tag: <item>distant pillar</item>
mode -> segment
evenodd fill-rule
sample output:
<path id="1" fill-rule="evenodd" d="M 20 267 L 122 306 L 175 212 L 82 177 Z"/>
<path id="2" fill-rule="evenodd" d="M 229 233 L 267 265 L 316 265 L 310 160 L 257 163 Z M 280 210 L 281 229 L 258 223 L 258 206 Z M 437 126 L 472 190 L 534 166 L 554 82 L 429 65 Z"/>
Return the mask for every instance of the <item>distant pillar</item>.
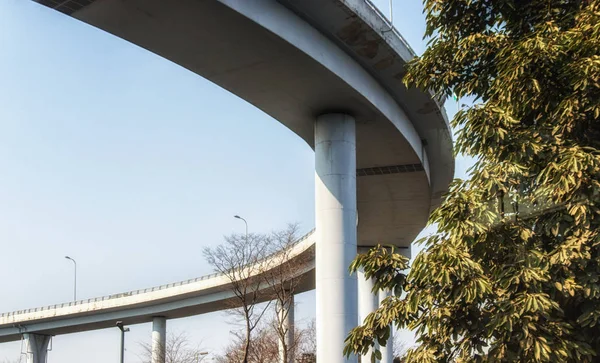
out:
<path id="1" fill-rule="evenodd" d="M 394 342 L 394 328 L 392 324 L 391 328 L 390 335 L 385 347 L 379 347 L 382 355 L 381 363 L 393 363 L 394 356 L 393 352 Z M 406 248 L 398 248 L 394 251 L 410 259 L 411 257 L 411 250 L 410 246 Z M 391 291 L 387 290 L 388 291 L 379 291 L 379 305 L 386 298 L 393 295 Z"/>
<path id="2" fill-rule="evenodd" d="M 277 307 L 278 321 L 282 324 L 281 326 L 285 332 L 284 342 L 279 337 L 279 363 L 293 363 L 294 361 L 295 344 L 294 331 L 294 297 L 292 295 L 287 303 L 283 307 L 279 302 Z M 284 358 L 286 349 L 287 347 L 287 362 Z"/>
<path id="3" fill-rule="evenodd" d="M 356 135 L 354 118 L 347 114 L 332 114 L 318 116 L 315 126 L 315 208 L 317 241 L 316 250 L 316 307 L 317 339 L 317 361 L 323 363 L 357 362 L 357 355 L 345 360 L 343 354 L 344 340 L 351 329 L 355 327 L 358 321 L 357 292 L 357 276 L 349 274 L 348 267 L 356 255 L 357 228 L 356 163 Z"/>
<path id="4" fill-rule="evenodd" d="M 152 327 L 152 363 L 165 363 L 166 336 L 166 317 L 154 317 Z"/>
<path id="5" fill-rule="evenodd" d="M 379 349 L 382 355 L 381 363 L 393 363 L 394 355 L 393 357 L 394 335 L 394 328 L 393 324 L 390 328 L 390 335 L 387 342 L 385 346 L 380 346 Z M 386 298 L 392 295 L 391 291 L 387 290 L 383 291 L 379 291 L 379 305 Z"/>
<path id="6" fill-rule="evenodd" d="M 357 274 L 358 284 L 358 312 L 359 324 L 362 324 L 365 318 L 371 313 L 377 309 L 379 303 L 378 294 L 373 292 L 372 290 L 374 286 L 374 278 L 367 279 L 365 278 L 363 269 L 360 269 Z M 361 357 L 361 362 L 371 362 L 371 356 L 373 352 L 373 349 L 369 349 L 369 351 Z M 367 247 L 358 247 L 358 253 L 366 253 L 370 249 Z"/>
<path id="7" fill-rule="evenodd" d="M 51 339 L 51 336 L 31 333 L 26 333 L 23 335 L 25 343 L 26 363 L 47 363 L 47 355 L 49 343 Z"/>

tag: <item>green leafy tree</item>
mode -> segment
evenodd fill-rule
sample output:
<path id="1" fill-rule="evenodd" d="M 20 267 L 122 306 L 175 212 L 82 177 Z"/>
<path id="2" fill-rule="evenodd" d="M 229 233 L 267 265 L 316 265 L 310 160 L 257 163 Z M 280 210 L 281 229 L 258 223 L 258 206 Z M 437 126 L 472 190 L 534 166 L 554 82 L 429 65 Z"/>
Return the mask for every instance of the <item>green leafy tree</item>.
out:
<path id="1" fill-rule="evenodd" d="M 350 333 L 346 343 L 346 354 L 367 352 L 367 347 L 385 343 L 391 324 L 416 331 L 418 346 L 408 352 L 407 362 L 591 362 L 600 360 L 600 33 L 600 0 L 424 0 L 429 46 L 426 52 L 409 64 L 405 83 L 433 91 L 441 99 L 453 95 L 474 97 L 474 103 L 458 112 L 451 125 L 457 130 L 456 152 L 475 157 L 477 161 L 470 171 L 470 180 L 454 180 L 444 203 L 431 216 L 430 223 L 437 225 L 437 232 L 421 241 L 425 245 L 408 274 L 406 258 L 380 247 L 357 258 L 351 269 L 363 268 L 367 277 L 376 278 L 376 289 L 393 288 L 397 295 L 385 300 L 381 307 Z"/>

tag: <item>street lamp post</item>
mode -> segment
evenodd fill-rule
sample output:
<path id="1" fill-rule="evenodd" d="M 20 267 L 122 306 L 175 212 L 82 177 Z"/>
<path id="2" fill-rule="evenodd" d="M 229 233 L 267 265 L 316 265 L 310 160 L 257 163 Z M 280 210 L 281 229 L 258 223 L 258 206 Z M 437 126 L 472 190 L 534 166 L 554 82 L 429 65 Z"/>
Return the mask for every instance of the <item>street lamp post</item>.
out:
<path id="1" fill-rule="evenodd" d="M 68 256 L 65 256 L 66 259 L 71 260 L 74 264 L 74 292 L 73 290 L 74 301 L 77 301 L 77 297 L 76 293 L 77 289 L 77 265 L 76 261 L 72 258 Z"/>
<path id="2" fill-rule="evenodd" d="M 238 215 L 236 215 L 233 217 L 241 220 L 244 221 L 246 229 L 245 228 L 246 234 L 246 244 L 248 241 L 248 224 L 246 220 Z"/>
<path id="3" fill-rule="evenodd" d="M 198 352 L 200 353 L 196 353 L 196 363 L 199 363 L 200 361 L 200 356 L 205 356 L 209 354 L 208 352 Z"/>
<path id="4" fill-rule="evenodd" d="M 122 321 L 116 321 L 116 326 L 120 329 L 121 333 L 121 340 L 120 359 L 120 363 L 124 363 L 124 357 L 125 333 L 130 331 L 130 329 L 125 327 L 124 326 Z"/>

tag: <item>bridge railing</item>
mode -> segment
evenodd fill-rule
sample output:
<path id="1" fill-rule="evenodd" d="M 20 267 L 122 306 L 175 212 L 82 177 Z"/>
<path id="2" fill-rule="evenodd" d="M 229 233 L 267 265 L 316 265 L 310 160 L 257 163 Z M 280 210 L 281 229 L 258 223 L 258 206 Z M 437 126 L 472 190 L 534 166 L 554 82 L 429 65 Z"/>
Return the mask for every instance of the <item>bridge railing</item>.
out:
<path id="1" fill-rule="evenodd" d="M 143 289 L 134 290 L 122 293 L 113 294 L 100 297 L 86 299 L 65 303 L 50 305 L 46 306 L 15 311 L 11 312 L 1 313 L 0 317 L 4 317 L 54 309 L 91 303 L 104 301 L 119 298 L 132 296 L 166 289 L 179 286 L 186 285 L 200 281 L 206 280 L 221 276 L 222 273 L 217 272 L 199 277 L 181 281 L 161 285 Z M 309 232 L 293 243 L 296 245 L 310 237 L 314 233 L 314 229 Z M 268 259 L 270 255 L 265 258 Z"/>
<path id="2" fill-rule="evenodd" d="M 417 56 L 415 52 L 409 44 L 408 42 L 402 35 L 393 25 L 389 18 L 383 13 L 381 9 L 376 6 L 371 0 L 362 0 L 389 26 L 389 31 L 393 32 L 404 44 L 410 51 L 413 56 Z"/>
<path id="3" fill-rule="evenodd" d="M 400 39 L 405 47 L 409 50 L 413 57 L 416 57 L 417 55 L 406 39 L 402 35 L 393 25 L 389 18 L 383 13 L 381 9 L 376 6 L 371 0 L 363 0 L 388 26 L 390 31 Z M 445 115 L 444 107 L 443 109 L 445 97 L 437 97 L 433 91 L 429 91 L 430 94 L 433 100 L 442 111 Z M 449 126 L 446 115 L 446 122 Z"/>

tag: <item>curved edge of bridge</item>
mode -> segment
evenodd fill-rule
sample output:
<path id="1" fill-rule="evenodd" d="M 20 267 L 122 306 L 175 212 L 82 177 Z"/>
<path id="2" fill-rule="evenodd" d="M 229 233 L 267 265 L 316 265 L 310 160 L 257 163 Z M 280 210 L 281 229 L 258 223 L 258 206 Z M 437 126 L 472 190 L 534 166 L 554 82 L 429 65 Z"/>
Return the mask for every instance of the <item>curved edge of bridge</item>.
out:
<path id="1" fill-rule="evenodd" d="M 228 309 L 233 305 L 223 303 L 234 297 L 231 292 L 231 279 L 220 273 L 214 273 L 200 277 L 153 287 L 72 302 L 10 312 L 0 314 L 0 342 L 20 340 L 23 333 L 31 333 L 53 335 L 105 328 L 114 326 L 116 320 L 120 320 L 128 324 L 150 322 L 154 316 L 166 316 L 170 318 L 178 318 Z M 314 254 L 315 239 L 316 235 L 314 229 L 300 239 L 293 247 L 289 256 L 291 260 Z M 304 269 L 299 270 L 299 277 L 306 275 L 307 281 L 300 284 L 300 293 L 314 288 L 314 279 L 311 285 L 309 275 L 314 269 L 314 259 L 310 258 Z M 265 269 L 251 271 L 252 276 L 263 274 Z M 267 262 L 267 269 L 277 267 Z M 278 262 L 275 255 L 270 257 L 271 261 Z"/>
<path id="2" fill-rule="evenodd" d="M 369 73 L 402 108 L 419 138 L 411 140 L 411 131 L 405 128 L 388 114 L 388 118 L 395 124 L 418 154 L 431 185 L 432 194 L 431 209 L 437 207 L 441 202 L 444 194 L 454 174 L 454 163 L 451 128 L 442 101 L 430 91 L 424 91 L 414 88 L 407 89 L 402 82 L 405 71 L 405 65 L 416 56 L 416 52 L 412 49 L 407 41 L 388 19 L 385 14 L 369 0 L 277 0 L 324 34 L 349 55 Z M 326 6 L 331 6 L 341 11 L 321 11 Z M 347 22 L 349 16 L 354 21 Z"/>

